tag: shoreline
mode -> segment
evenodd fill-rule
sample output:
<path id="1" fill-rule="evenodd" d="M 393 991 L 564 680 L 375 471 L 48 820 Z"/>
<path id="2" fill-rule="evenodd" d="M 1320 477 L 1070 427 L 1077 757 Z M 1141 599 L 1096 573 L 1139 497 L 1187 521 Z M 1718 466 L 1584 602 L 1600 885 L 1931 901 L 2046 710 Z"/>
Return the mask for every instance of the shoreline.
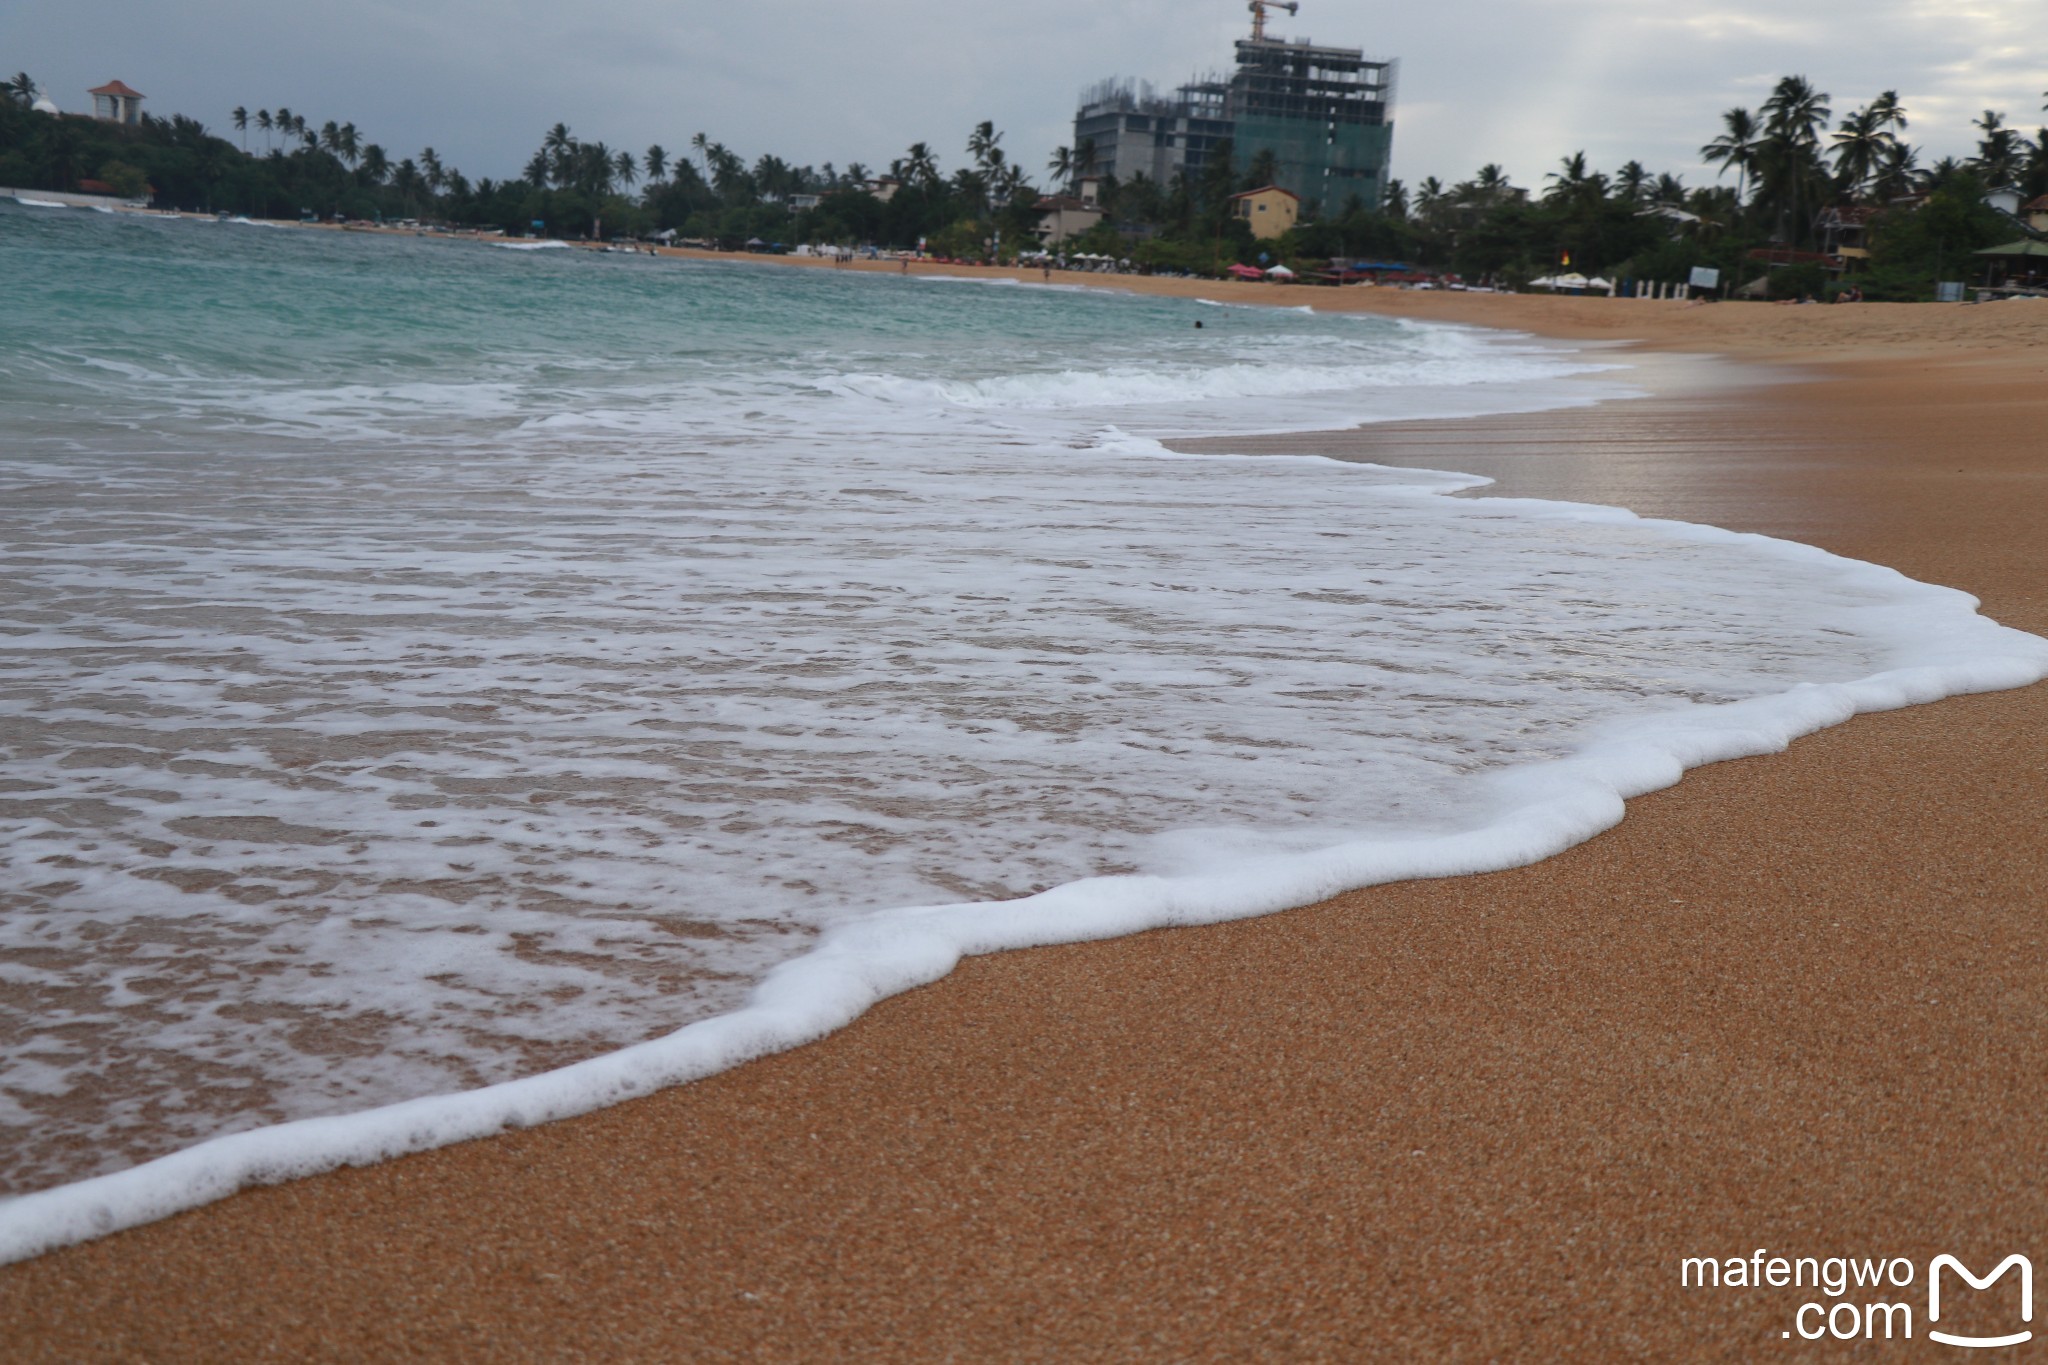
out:
<path id="1" fill-rule="evenodd" d="M 101 1242 L 50 1254 L 40 1260 L 0 1271 L 0 1302 L 6 1304 L 10 1319 L 53 1327 L 48 1298 L 54 1286 L 48 1281 L 71 1285 L 72 1293 L 107 1301 L 92 1316 L 105 1329 L 145 1333 L 124 1337 L 133 1346 L 152 1339 L 146 1333 L 147 1318 L 128 1319 L 128 1328 L 117 1328 L 120 1311 L 111 1302 L 149 1301 L 155 1294 L 138 1294 L 134 1268 L 124 1274 L 112 1267 L 121 1260 L 122 1255 L 141 1258 L 128 1264 L 158 1267 L 154 1273 L 168 1277 L 165 1283 L 195 1284 L 194 1275 L 211 1284 L 223 1226 L 241 1226 L 243 1235 L 269 1247 L 261 1256 L 268 1262 L 282 1255 L 287 1262 L 308 1266 L 313 1256 L 322 1267 L 309 1273 L 331 1281 L 352 1279 L 364 1285 L 363 1275 L 376 1270 L 314 1245 L 333 1230 L 322 1223 L 305 1224 L 304 1217 L 337 1218 L 336 1210 L 373 1187 L 388 1211 L 386 1218 L 397 1218 L 396 1228 L 408 1226 L 403 1190 L 410 1184 L 439 1183 L 449 1189 L 460 1189 L 468 1180 L 462 1172 L 495 1169 L 501 1182 L 510 1182 L 490 1197 L 503 1216 L 515 1216 L 507 1201 L 519 1202 L 533 1192 L 517 1174 L 518 1162 L 508 1169 L 504 1163 L 517 1151 L 529 1154 L 547 1147 L 549 1155 L 528 1158 L 551 1168 L 557 1183 L 589 1195 L 597 1171 L 580 1169 L 579 1158 L 562 1154 L 581 1151 L 603 1169 L 623 1161 L 631 1164 L 649 1154 L 644 1150 L 650 1143 L 658 1148 L 665 1141 L 649 1134 L 667 1131 L 661 1125 L 680 1122 L 689 1131 L 738 1123 L 733 1112 L 700 1112 L 700 1104 L 714 1110 L 738 1096 L 744 1118 L 750 1103 L 759 1109 L 761 1086 L 775 1097 L 766 1107 L 785 1111 L 779 1115 L 796 1120 L 813 1113 L 819 1105 L 811 1096 L 811 1086 L 819 1092 L 861 1095 L 862 1089 L 857 1083 L 851 1091 L 833 1081 L 846 1081 L 846 1069 L 857 1068 L 879 1047 L 884 1060 L 893 1060 L 900 1081 L 920 1102 L 955 1115 L 948 1126 L 972 1126 L 978 1113 L 980 1150 L 1013 1168 L 1027 1155 L 1018 1146 L 1029 1146 L 1033 1108 L 1018 1102 L 1017 1089 L 1013 1085 L 1007 1104 L 1000 1091 L 963 1107 L 956 1094 L 932 1093 L 934 1078 L 929 1071 L 955 1080 L 969 1079 L 948 1063 L 965 1052 L 979 1057 L 1000 1079 L 1005 1057 L 1043 1052 L 1048 1043 L 1044 1037 L 1047 1028 L 1059 1036 L 1057 1046 L 1067 1052 L 1087 1052 L 1098 1066 L 1113 1072 L 1118 1066 L 1146 1074 L 1154 1089 L 1139 1088 L 1131 1093 L 1151 1096 L 1152 1105 L 1140 1106 L 1140 1113 L 1158 1113 L 1162 1104 L 1171 1110 L 1170 1091 L 1191 1077 L 1198 1079 L 1214 1072 L 1217 1059 L 1188 1053 L 1188 1039 L 1168 1033 L 1154 1039 L 1154 1047 L 1164 1051 L 1138 1058 L 1115 1046 L 1116 1036 L 1152 1035 L 1143 1000 L 1099 999 L 1105 992 L 1119 997 L 1126 995 L 1122 989 L 1108 989 L 1101 975 L 1103 960 L 1124 964 L 1114 971 L 1125 971 L 1132 962 L 1142 964 L 1136 979 L 1169 987 L 1169 996 L 1199 995 L 1203 983 L 1188 979 L 1190 971 L 1199 976 L 1205 961 L 1211 971 L 1219 968 L 1214 944 L 1231 944 L 1263 959 L 1289 960 L 1298 954 L 1299 944 L 1292 942 L 1291 923 L 1304 916 L 1315 922 L 1309 937 L 1317 941 L 1339 942 L 1341 955 L 1363 969 L 1371 946 L 1357 941 L 1353 919 L 1367 918 L 1380 930 L 1398 937 L 1447 931 L 1442 921 L 1448 906 L 1469 903 L 1478 894 L 1469 884 L 1492 883 L 1501 878 L 1521 878 L 1548 886 L 1555 879 L 1544 870 L 1570 859 L 1575 867 L 1588 861 L 1603 863 L 1613 856 L 1612 842 L 1641 843 L 1626 839 L 1643 807 L 1665 810 L 1676 806 L 1697 812 L 1703 809 L 1697 799 L 1687 800 L 1680 794 L 1691 792 L 1709 776 L 1754 765 L 1773 765 L 1792 761 L 1780 758 L 1741 761 L 1695 771 L 1675 790 L 1631 802 L 1631 816 L 1619 829 L 1532 868 L 1513 873 L 1486 874 L 1445 883 L 1405 883 L 1347 895 L 1318 907 L 1215 928 L 1175 930 L 1173 938 L 1162 945 L 1158 933 L 1076 947 L 1006 953 L 961 964 L 950 979 L 884 1002 L 863 1019 L 811 1047 L 750 1063 L 747 1066 L 680 1089 L 565 1123 L 400 1160 L 387 1165 L 307 1180 L 300 1184 L 257 1191 Z M 1589 434 L 1607 430 L 1608 440 L 1650 448 L 1650 455 L 1638 459 L 1646 468 L 1636 471 L 1639 497 L 1648 497 L 1653 505 L 1643 506 L 1635 497 L 1585 497 L 1555 490 L 1542 495 L 1576 500 L 1622 502 L 1645 515 L 1677 516 L 1733 529 L 1760 529 L 1889 565 L 1916 577 L 1963 587 L 1985 599 L 1987 615 L 2019 627 L 2039 631 L 2048 627 L 2048 610 L 2044 610 L 2036 574 L 2030 589 L 2026 579 L 2025 517 L 2039 514 L 2039 438 L 2030 446 L 2021 441 L 2018 454 L 2032 457 L 2032 475 L 2024 467 L 2028 461 L 2008 458 L 2001 461 L 1992 450 L 1977 458 L 1983 468 L 1972 472 L 1994 480 L 2027 482 L 2030 479 L 2032 503 L 2021 498 L 2007 497 L 2004 506 L 1989 518 L 1994 544 L 1989 547 L 1969 545 L 1970 536 L 1923 536 L 1918 541 L 1900 542 L 1899 523 L 1921 519 L 1926 507 L 1851 507 L 1860 498 L 1869 501 L 1867 490 L 1844 489 L 1837 465 L 1845 458 L 1844 443 L 1850 438 L 1839 428 L 1844 419 L 1840 407 L 1830 407 L 1829 398 L 1841 399 L 1843 386 L 1859 391 L 1861 399 L 1881 411 L 1888 400 L 1894 407 L 1914 405 L 1910 394 L 1920 394 L 1920 406 L 1952 419 L 1953 395 L 1928 392 L 1925 354 L 1874 365 L 1867 357 L 1849 365 L 1831 365 L 1832 378 L 1827 384 L 1788 386 L 1790 392 L 1771 391 L 1737 400 L 1728 395 L 1708 395 L 1697 399 L 1643 400 L 1652 404 L 1665 403 L 1662 413 L 1648 413 L 1627 404 L 1501 419 L 1389 424 L 1325 437 L 1272 437 L 1275 448 L 1283 446 L 1292 453 L 1326 453 L 1312 448 L 1318 443 L 1351 451 L 1353 458 L 1373 458 L 1380 463 L 1428 463 L 1431 467 L 1465 468 L 1466 464 L 1455 459 L 1402 458 L 1404 452 L 1445 448 L 1459 443 L 1491 445 L 1491 456 L 1483 448 L 1475 458 L 1491 458 L 1531 487 L 1522 491 L 1533 493 L 1571 477 L 1612 483 L 1613 472 L 1568 470 L 1574 442 L 1583 443 Z M 1693 317 L 1725 309 L 1771 310 L 1761 320 L 1779 332 L 1752 342 L 1741 354 L 1752 357 L 1783 355 L 1788 350 L 1813 346 L 1807 335 L 1784 336 L 1784 329 L 1849 326 L 1859 314 L 1866 329 L 1884 318 L 1882 314 L 1864 311 L 1889 307 L 1931 311 L 1937 305 L 1865 305 L 1858 309 L 1799 310 L 1792 318 L 1769 305 L 1718 305 L 1711 309 L 1692 310 Z M 1075 982 L 1093 983 L 1093 1014 L 1106 1012 L 1119 1023 L 1108 1038 L 1093 1041 L 1112 1045 L 1089 1050 L 1089 1040 L 1066 1033 L 1059 1019 L 1042 1004 L 1018 996 L 1017 982 L 1056 982 L 1050 997 L 1057 1002 Z M 1211 1001 L 1218 1019 L 1228 1020 L 1245 1048 L 1270 1052 L 1274 1043 L 1306 1028 L 1313 1035 L 1327 1032 L 1297 1010 L 1280 1009 L 1281 1019 L 1273 1018 L 1274 1009 L 1239 1010 L 1234 1017 L 1228 1001 Z M 688 1183 L 708 1170 L 718 1172 L 712 1184 L 732 1188 L 752 1185 L 758 1195 L 763 1177 L 744 1157 L 735 1159 L 730 1149 L 724 1150 L 722 1163 L 710 1151 L 700 1152 L 701 1160 L 685 1161 L 666 1174 L 666 1181 Z M 905 1133 L 874 1122 L 862 1128 L 860 1121 L 887 1117 L 834 1111 L 829 1116 L 843 1132 L 866 1132 L 867 1143 L 853 1143 L 863 1162 L 887 1167 L 891 1145 L 900 1146 Z M 1997 364 L 1948 365 L 1942 383 L 1968 383 L 1982 396 L 1998 386 L 2010 388 L 2021 381 L 2015 370 L 2040 366 L 2019 355 Z M 1104 1117 L 1121 1109 L 1091 1111 L 1104 1123 L 1068 1128 L 1071 1136 L 1112 1165 L 1143 1162 L 1147 1153 L 1112 1151 L 1116 1127 Z M 853 1277 L 825 1277 L 826 1283 L 798 1275 L 799 1283 L 785 1283 L 786 1291 L 831 1299 L 843 1314 L 855 1301 L 870 1303 L 870 1295 L 854 1292 Z M 2039 717 L 2040 703 L 1998 705 L 2002 697 L 2032 698 L 2044 690 L 2039 688 L 1897 713 L 1900 717 L 1920 717 L 1923 712 L 1945 713 L 1966 704 L 1973 712 L 1983 712 L 1980 702 L 2002 717 L 2007 709 Z M 1992 844 L 2009 854 L 2001 874 L 2009 882 L 2015 876 L 2038 875 L 2041 853 L 2027 849 L 2023 837 L 2000 841 L 1992 829 Z M 555 1245 L 557 1255 L 573 1261 L 591 1251 L 590 1239 L 606 1240 L 596 1228 L 585 1226 L 582 1243 L 564 1248 L 554 1229 L 530 1221 L 529 1231 L 539 1238 L 539 1245 Z M 1791 758 L 1821 750 L 1836 751 L 1838 736 L 1868 729 L 1872 720 L 1890 721 L 1891 717 L 1866 718 L 1800 742 Z M 741 1298 L 694 1319 L 703 1328 L 715 1323 L 729 1331 L 745 1328 L 748 1312 Z M 1456 964 L 1427 965 L 1419 969 L 1455 1002 L 1471 1006 L 1484 1003 L 1460 996 Z M 2013 420 L 2012 430 L 2029 433 L 2038 429 L 2040 399 L 2024 419 L 2013 418 L 2013 409 L 2026 406 L 2019 396 L 2007 393 L 1989 408 L 1995 416 L 2000 413 Z M 1672 420 L 1668 415 L 1669 403 L 1694 404 L 1678 421 L 1705 432 L 1674 444 L 1669 437 L 1657 437 L 1651 429 Z M 1296 973 L 1314 966 L 1296 961 L 1293 969 L 1261 979 L 1269 999 L 1285 1001 L 1299 985 Z M 1619 302 L 1626 315 L 1611 321 L 1584 317 L 1570 320 L 1587 329 L 1612 326 L 1642 318 L 1646 311 L 1660 311 L 1660 305 Z M 1541 947 L 1545 934 L 1560 928 L 1545 910 L 1553 905 L 1541 895 L 1526 927 L 1531 941 Z M 1271 296 L 1281 290 L 1298 291 L 1315 297 L 1304 302 L 1327 300 L 1328 296 L 1342 291 L 1265 285 L 1244 286 L 1259 302 L 1283 302 Z M 835 1189 L 844 1195 L 843 1184 L 834 1185 L 839 1173 L 829 1168 L 812 1170 L 812 1201 L 798 1200 L 797 1208 L 814 1208 L 818 1189 Z M 1968 354 L 1996 351 L 2006 343 L 1973 335 L 1944 343 Z M 287 1302 L 251 1302 L 246 1294 L 239 1301 L 250 1314 L 233 1319 L 249 1331 L 256 1331 L 257 1309 L 286 1310 Z M 1445 302 L 1433 311 L 1471 313 L 1473 303 L 1502 300 L 1501 296 L 1444 296 Z M 196 1235 L 209 1250 L 205 1267 L 168 1248 L 179 1246 L 182 1239 Z M 715 1218 L 698 1229 L 710 1245 L 731 1245 L 737 1230 L 719 1226 Z M 1808 447 L 1799 451 L 1772 450 L 1770 459 L 1760 459 L 1750 453 L 1757 442 L 1807 441 Z M 1067 1338 L 1076 1348 L 1133 1339 L 1108 1330 Z M 1899 558 L 1843 547 L 1867 544 L 1881 547 L 1892 543 L 1914 561 L 1925 561 L 1929 568 L 1902 563 Z M 1675 325 L 1660 343 L 1671 349 L 1716 349 L 1707 345 L 1691 345 L 1692 336 Z M 1947 732 L 1961 728 L 1954 722 L 1909 727 L 1913 734 L 1931 728 L 1938 741 L 1968 740 Z M 1357 1020 L 1360 1008 L 1371 1002 L 1345 998 L 1341 993 L 1332 997 L 1332 1008 Z M 921 1254 L 914 1245 L 895 1247 L 898 1268 L 919 1266 Z M 1560 307 L 1607 304 L 1609 300 L 1530 300 L 1555 312 Z M 1410 1238 L 1407 1253 L 1422 1260 L 1431 1260 L 1431 1238 Z M 1723 458 L 1709 478 L 1691 464 L 1719 448 Z M 1365 901 L 1407 905 L 1417 922 L 1402 922 L 1382 905 L 1361 905 Z M 1397 1037 L 1406 1036 L 1399 1018 L 1374 1014 L 1371 1020 Z M 1985 516 L 1951 515 L 1944 529 L 1955 530 L 1983 523 Z M 1839 543 L 1773 528 L 1786 524 L 1816 528 Z M 1756 825 L 1758 817 L 1745 809 L 1721 813 L 1730 823 Z M 1693 508 L 1723 508 L 1724 516 L 1688 514 L 1656 500 Z M 885 1220 L 891 1232 L 910 1234 L 915 1240 L 916 1226 L 899 1218 Z M 1787 778 L 1744 779 L 1738 790 L 1754 786 L 1769 790 Z M 637 1139 L 612 1138 L 610 1142 L 585 1136 L 585 1130 L 616 1134 L 637 1131 Z M 1210 1011 L 1183 1020 L 1199 1036 L 1215 1037 L 1215 1027 L 1202 1028 L 1197 1021 Z M 1282 1106 L 1279 1111 L 1294 1118 L 1325 1118 L 1313 1106 L 1305 1116 L 1299 1109 Z M 1893 481 L 1912 472 L 1912 461 L 1894 458 Z M 997 1286 L 977 1280 L 978 1296 L 993 1303 L 1000 1297 L 991 1294 Z M 1461 1019 L 1473 1036 L 1485 1036 L 1484 1019 Z M 1156 1187 L 1157 1172 L 1135 1171 L 1139 1186 Z M 1888 343 L 1883 337 L 1864 337 L 1857 344 L 1881 351 Z M 1352 1268 L 1321 1262 L 1321 1274 L 1342 1276 Z M 1070 1092 L 1063 1093 L 1067 1105 L 1085 1109 L 1086 1096 Z M 1880 444 L 1886 432 L 1882 425 L 1857 435 Z M 353 1339 L 373 1342 L 380 1324 L 357 1322 L 355 1331 L 371 1331 L 373 1336 Z M 1198 936 L 1205 941 L 1185 944 L 1188 961 L 1177 961 L 1183 936 Z M 920 1067 L 916 1048 L 924 1046 L 931 1049 L 930 1068 Z M 1527 316 L 1543 310 L 1494 308 L 1494 313 Z M 1796 465 L 1788 485 L 1787 474 L 1773 468 L 1790 457 Z M 1026 1075 L 1018 1079 L 1028 1093 L 1032 1081 L 1047 1082 L 1047 1075 Z M 539 1265 L 546 1258 L 528 1248 L 524 1265 Z M 1239 968 L 1229 964 L 1230 953 L 1222 960 L 1222 974 L 1228 980 Z M 1723 868 L 1724 878 L 1740 881 L 1743 867 Z M 1430 1111 L 1416 1117 L 1426 1127 L 1431 1118 L 1456 1111 Z M 2043 782 L 2037 770 L 2029 777 L 2037 800 Z M 1808 315 L 1846 313 L 1841 323 L 1823 320 Z M 1804 773 L 1793 777 L 1806 781 L 1826 780 L 1828 774 Z M 1979 410 L 1966 415 L 1980 427 L 1990 420 Z M 1160 1054 L 1181 1058 L 1178 1067 L 1160 1065 Z M 444 1312 L 453 1312 L 459 1306 L 445 1295 L 439 1301 Z M 1245 451 L 1251 443 L 1239 438 L 1221 444 Z M 1085 282 L 1120 283 L 1121 277 L 1086 277 Z M 1495 1337 L 1493 1350 L 1513 1345 L 1514 1338 Z M 1643 867 L 1632 867 L 1623 879 L 1642 880 Z M 1230 1109 L 1230 1088 L 1212 1092 Z M 784 1322 L 782 1328 L 816 1327 L 816 1322 Z M 1989 760 L 1996 765 L 2009 760 L 2009 753 L 1989 754 Z M 1376 1035 L 1368 1040 L 1384 1053 L 1387 1038 Z M 1983 578 L 1984 583 L 1959 582 L 1955 574 Z M 1221 1330 L 1213 1310 L 1206 1320 L 1211 1330 Z M 296 1237 L 290 1232 L 293 1210 L 299 1211 Z M 1372 295 L 1397 294 L 1398 290 L 1352 291 Z M 1816 426 L 1812 423 L 1816 411 L 1832 412 Z M 1980 306 L 1955 311 L 1968 320 Z M 283 1219 L 283 1236 L 267 1220 Z M 335 1310 L 352 1322 L 355 1317 L 338 1304 Z M 1213 287 L 1202 284 L 1202 296 L 1216 296 Z M 32 1282 L 44 1285 L 39 1294 L 24 1287 Z M 1114 1278 L 1114 1265 L 1096 1272 Z M 1407 296 L 1422 299 L 1426 304 L 1439 304 L 1429 296 Z M 897 1184 L 911 1178 L 897 1169 Z M 542 1330 L 527 1322 L 522 1333 Z M 1655 450 L 1657 440 L 1671 446 L 1663 451 Z M 989 1000 L 1002 1002 L 1002 1007 L 991 1011 Z M 861 1099 L 842 1100 L 858 1109 Z M 1434 320 L 1464 321 L 1465 318 L 1436 317 Z M 777 1115 L 754 1112 L 754 1117 L 774 1118 Z M 382 1236 L 394 1235 L 387 1221 Z M 937 1082 L 938 1091 L 948 1091 L 946 1082 Z M 1297 1260 L 1293 1273 L 1306 1273 Z M 1089 1244 L 1092 1238 L 1068 1231 Z M 1679 305 L 1661 306 L 1662 311 L 1674 311 Z M 445 1203 L 446 1211 L 453 1217 L 457 1210 Z M 954 1227 L 954 1245 L 963 1233 Z M 1538 330 L 1505 323 L 1516 330 Z M 1456 1238 L 1448 1239 L 1447 1246 L 1459 1246 Z M 314 1226 L 322 1229 L 318 1236 L 310 1235 Z M 1038 1324 L 1049 1332 L 1056 1324 Z M 333 1187 L 323 1194 L 313 1187 Z M 56 1337 L 42 1337 L 55 1347 Z M 201 1226 L 212 1220 L 213 1232 Z M 1980 844 L 1986 836 L 1981 829 L 1977 836 Z M 1186 1319 L 1191 1332 L 1196 1318 Z M 1969 555 L 1978 552 L 1974 568 Z M 2038 1207 L 2039 1195 L 2027 1207 Z M 869 1314 L 870 1322 L 886 1318 Z M 2030 1008 L 2038 1009 L 2038 993 Z M 359 1300 L 358 1308 L 375 1300 Z M 1200 282 L 1158 282 L 1186 285 Z M 313 1214 L 312 1209 L 326 1209 L 329 1212 Z M 73 1316 L 60 1310 L 59 1319 Z M 1325 1135 L 1340 1147 L 1335 1135 Z M 1199 1209 L 1184 1209 L 1192 1217 Z M 354 1243 L 360 1256 L 363 1243 Z M 1048 1292 L 1042 1283 L 1035 1292 Z M 1427 1329 L 1426 1320 L 1414 1329 Z M 404 1268 L 384 1266 L 386 1272 Z M 1665 483 L 1655 482 L 1660 471 Z M 1918 474 L 1907 482 L 1921 482 Z M 342 1198 L 342 1205 L 326 1201 Z M 1388 1169 L 1398 1172 L 1400 1162 Z M 1666 319 L 1667 322 L 1684 322 L 1684 319 Z M 1589 849 L 1600 849 L 1598 854 L 1588 854 Z M 1244 1100 L 1235 1103 L 1241 1112 Z M 944 1343 L 943 1335 L 931 1338 Z M 1594 337 L 1579 337 L 1578 340 L 1592 340 Z"/>

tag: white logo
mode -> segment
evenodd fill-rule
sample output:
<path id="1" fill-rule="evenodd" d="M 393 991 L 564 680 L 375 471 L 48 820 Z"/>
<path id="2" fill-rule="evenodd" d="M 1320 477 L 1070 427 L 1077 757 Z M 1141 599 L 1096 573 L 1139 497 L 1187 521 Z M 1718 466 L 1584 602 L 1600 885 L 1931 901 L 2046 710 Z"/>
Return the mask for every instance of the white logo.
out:
<path id="1" fill-rule="evenodd" d="M 2030 1261 L 2022 1255 L 2015 1253 L 1999 1263 L 1989 1275 L 1979 1278 L 1951 1254 L 1938 1255 L 1929 1265 L 1929 1324 L 1940 1320 L 1941 1272 L 1944 1267 L 1952 1269 L 1974 1289 L 1987 1290 L 2009 1270 L 2017 1266 L 2020 1276 L 2022 1321 L 2031 1322 L 2033 1305 L 2033 1273 Z M 2021 1344 L 2031 1340 L 2032 1332 L 2027 1330 L 2000 1337 L 1972 1337 L 1949 1334 L 1930 1328 L 1928 1335 L 1933 1340 L 1953 1346 L 1987 1348 Z"/>

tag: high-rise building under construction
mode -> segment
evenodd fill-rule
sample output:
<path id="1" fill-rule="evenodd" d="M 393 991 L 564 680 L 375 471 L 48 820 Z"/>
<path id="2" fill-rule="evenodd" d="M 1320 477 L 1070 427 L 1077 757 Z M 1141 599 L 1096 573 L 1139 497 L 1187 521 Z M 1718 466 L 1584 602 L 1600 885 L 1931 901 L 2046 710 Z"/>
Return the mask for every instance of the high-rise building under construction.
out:
<path id="1" fill-rule="evenodd" d="M 1086 91 L 1075 121 L 1075 149 L 1092 162 L 1081 169 L 1127 181 L 1140 173 L 1164 185 L 1183 172 L 1193 179 L 1223 142 L 1230 143 L 1235 171 L 1241 174 L 1265 152 L 1273 153 L 1276 183 L 1307 201 L 1338 212 L 1355 196 L 1368 207 L 1378 207 L 1386 189 L 1391 148 L 1395 62 L 1365 58 L 1364 51 L 1268 37 L 1264 25 L 1268 9 L 1297 10 L 1298 4 L 1253 0 L 1253 37 L 1237 41 L 1234 73 L 1193 80 L 1166 97 L 1155 94 L 1148 84 L 1115 78 Z"/>

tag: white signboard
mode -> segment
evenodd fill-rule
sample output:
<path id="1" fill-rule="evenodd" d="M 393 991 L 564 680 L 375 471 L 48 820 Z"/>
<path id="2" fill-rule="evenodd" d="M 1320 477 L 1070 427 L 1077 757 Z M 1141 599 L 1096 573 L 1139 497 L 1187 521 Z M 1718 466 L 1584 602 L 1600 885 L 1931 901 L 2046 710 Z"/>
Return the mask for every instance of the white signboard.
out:
<path id="1" fill-rule="evenodd" d="M 1718 268 L 1692 267 L 1689 282 L 1692 288 L 1712 290 L 1719 288 L 1720 274 Z"/>

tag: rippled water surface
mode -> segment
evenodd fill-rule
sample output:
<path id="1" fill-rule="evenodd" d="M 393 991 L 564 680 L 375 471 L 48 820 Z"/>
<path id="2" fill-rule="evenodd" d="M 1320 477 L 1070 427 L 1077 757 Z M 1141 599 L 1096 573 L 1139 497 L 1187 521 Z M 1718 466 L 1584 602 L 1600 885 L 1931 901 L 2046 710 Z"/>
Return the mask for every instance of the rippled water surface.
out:
<path id="1" fill-rule="evenodd" d="M 1149 437 L 1543 406 L 1569 391 L 1572 357 L 1465 332 L 1054 291 L 115 218 L 0 208 L 0 1127 L 0 1193 L 44 1187 L 257 1124 L 496 1082 L 659 1034 L 738 1004 L 761 973 L 847 918 L 903 906 L 1005 899 L 1102 872 L 1172 872 L 1351 836 L 1465 830 L 1490 815 L 1478 774 L 1561 754 L 1616 719 L 1871 673 L 1890 645 L 1857 622 L 1880 599 L 1839 574 L 1622 520 L 1604 523 L 1442 496 L 1462 480 L 1309 461 L 1173 458 Z"/>

